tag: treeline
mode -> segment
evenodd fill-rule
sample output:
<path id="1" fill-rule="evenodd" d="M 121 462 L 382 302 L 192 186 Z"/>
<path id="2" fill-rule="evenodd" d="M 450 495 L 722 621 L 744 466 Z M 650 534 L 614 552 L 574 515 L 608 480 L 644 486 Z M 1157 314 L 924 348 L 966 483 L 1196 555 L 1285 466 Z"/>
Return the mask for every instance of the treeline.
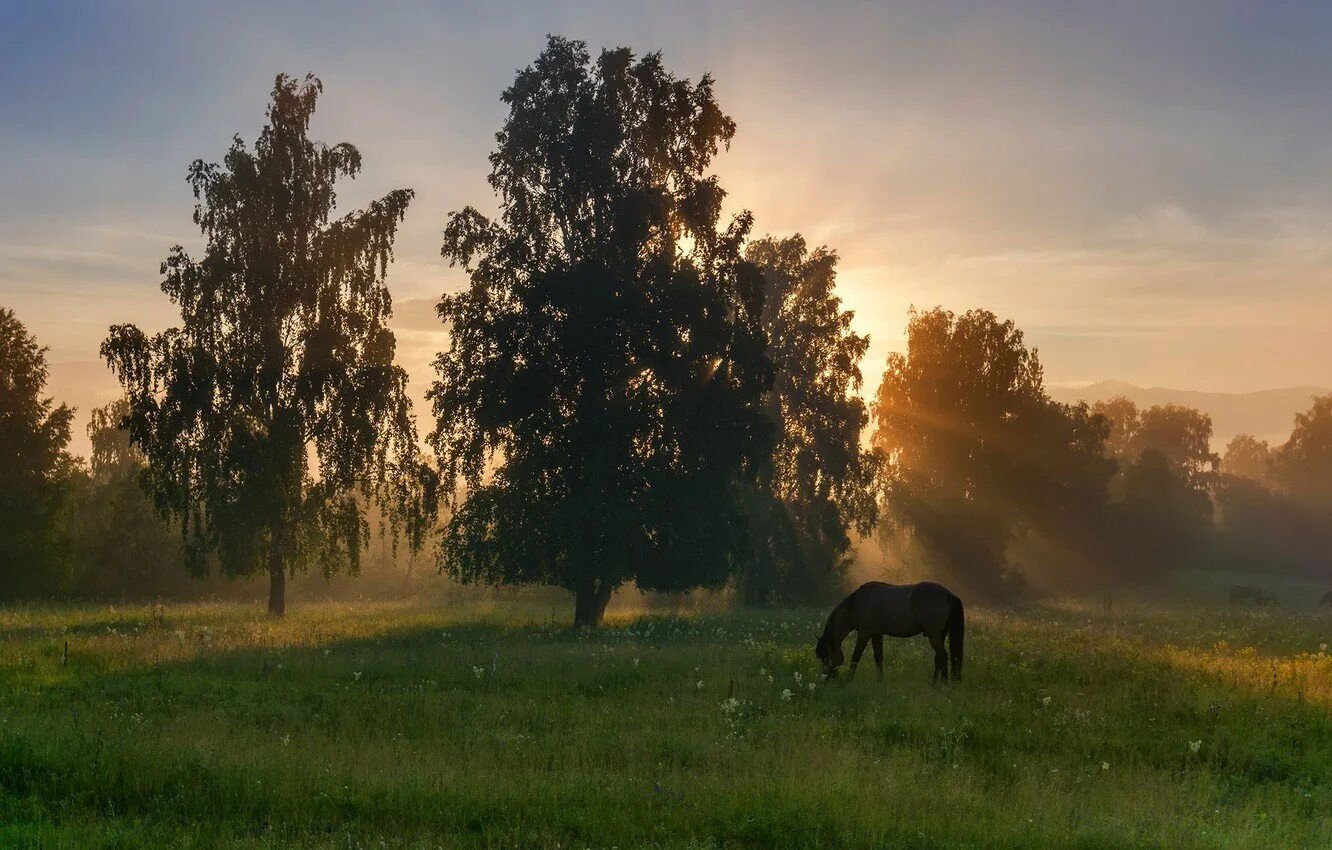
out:
<path id="1" fill-rule="evenodd" d="M 1330 516 L 1331 399 L 1319 399 L 1280 450 L 1237 440 L 1218 471 L 1208 418 L 1187 408 L 1057 404 L 1046 393 L 1040 359 L 1013 324 L 987 312 L 911 311 L 906 350 L 890 356 L 873 406 L 860 398 L 866 345 L 836 293 L 837 253 L 793 238 L 755 237 L 749 212 L 723 218 L 724 190 L 709 165 L 737 132 L 706 75 L 696 82 L 671 75 L 658 55 L 610 49 L 593 58 L 582 43 L 555 37 L 501 96 L 509 111 L 489 160 L 499 214 L 463 207 L 444 222 L 443 256 L 466 271 L 469 284 L 437 305 L 448 347 L 435 358 L 429 434 L 419 436 L 403 370 L 395 364 L 387 275 L 396 231 L 414 195 L 397 189 L 362 209 L 334 218 L 336 184 L 360 173 L 360 152 L 308 138 L 321 83 L 278 76 L 265 125 L 252 149 L 237 136 L 220 165 L 197 160 L 189 170 L 205 252 L 198 260 L 176 246 L 162 264 L 162 290 L 180 311 L 180 325 L 150 337 L 131 324 L 113 326 L 101 350 L 125 391 L 124 399 L 93 414 L 89 462 L 67 455 L 71 411 L 45 398 L 45 353 L 10 311 L 2 312 L 0 597 L 171 595 L 194 576 L 267 577 L 270 612 L 283 613 L 289 575 L 357 573 L 372 542 L 390 541 L 463 583 L 560 586 L 574 595 L 576 624 L 598 624 L 613 591 L 625 586 L 670 593 L 731 585 L 749 605 L 810 601 L 837 592 L 846 576 L 854 536 L 877 534 L 892 551 L 982 596 L 1022 594 L 1029 574 L 1023 556 L 1037 542 L 1068 574 L 1117 583 L 1147 579 L 1176 564 L 1253 563 L 1312 571 L 1330 550 L 1317 517 Z"/>

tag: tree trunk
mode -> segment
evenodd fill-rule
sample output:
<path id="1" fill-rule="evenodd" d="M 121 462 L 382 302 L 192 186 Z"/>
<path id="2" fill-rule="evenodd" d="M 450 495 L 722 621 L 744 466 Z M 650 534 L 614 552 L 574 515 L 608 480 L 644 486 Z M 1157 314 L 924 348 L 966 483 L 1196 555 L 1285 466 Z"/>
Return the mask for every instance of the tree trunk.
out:
<path id="1" fill-rule="evenodd" d="M 582 627 L 595 628 L 600 625 L 612 594 L 611 584 L 598 579 L 584 585 L 575 592 L 574 628 Z"/>
<path id="2" fill-rule="evenodd" d="M 270 588 L 268 606 L 268 611 L 270 615 L 278 617 L 285 616 L 285 588 L 286 582 L 285 567 L 279 547 L 275 547 L 270 554 L 269 572 L 270 576 Z"/>

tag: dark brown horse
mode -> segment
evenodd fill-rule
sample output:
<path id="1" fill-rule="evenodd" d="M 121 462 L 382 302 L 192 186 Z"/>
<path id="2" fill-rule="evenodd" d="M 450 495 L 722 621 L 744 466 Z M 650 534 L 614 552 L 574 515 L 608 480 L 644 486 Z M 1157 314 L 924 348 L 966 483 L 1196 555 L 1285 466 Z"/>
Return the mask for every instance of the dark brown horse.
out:
<path id="1" fill-rule="evenodd" d="M 879 582 L 868 582 L 850 594 L 831 612 L 823 633 L 817 640 L 816 655 L 823 664 L 826 674 L 832 676 L 844 661 L 842 643 L 849 632 L 856 631 L 857 638 L 849 669 L 853 675 L 867 644 L 873 642 L 875 664 L 881 677 L 883 669 L 883 636 L 904 638 L 924 634 L 935 651 L 934 681 L 946 680 L 949 675 L 948 663 L 951 653 L 951 678 L 959 680 L 962 666 L 965 621 L 963 605 L 959 598 L 941 585 L 931 582 L 906 585 L 895 585 Z"/>

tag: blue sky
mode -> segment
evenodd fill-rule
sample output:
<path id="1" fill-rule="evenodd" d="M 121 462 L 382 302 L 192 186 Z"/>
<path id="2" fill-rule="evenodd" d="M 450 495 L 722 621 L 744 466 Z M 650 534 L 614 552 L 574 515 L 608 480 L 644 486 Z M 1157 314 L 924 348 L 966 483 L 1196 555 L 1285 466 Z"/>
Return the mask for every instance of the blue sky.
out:
<path id="1" fill-rule="evenodd" d="M 677 74 L 714 73 L 720 100 L 740 125 L 734 144 L 715 164 L 736 208 L 753 209 L 759 234 L 801 231 L 840 250 L 844 297 L 874 341 L 863 369 L 872 388 L 887 352 L 900 344 L 907 305 L 986 306 L 1018 322 L 1041 351 L 1050 382 L 1068 383 L 1114 377 L 1140 383 L 1229 391 L 1298 384 L 1332 385 L 1332 62 L 1332 6 L 1288 3 L 955 3 L 777 4 L 731 0 L 711 3 L 226 3 L 0 3 L 0 297 L 51 349 L 54 393 L 87 409 L 116 390 L 96 360 L 97 345 L 113 321 L 162 328 L 174 318 L 158 287 L 157 265 L 173 243 L 197 244 L 184 169 L 193 158 L 220 159 L 233 133 L 255 138 L 275 73 L 315 71 L 326 83 L 314 134 L 360 147 L 365 171 L 341 196 L 349 206 L 403 185 L 417 189 L 389 280 L 398 303 L 401 356 L 418 391 L 429 380 L 428 357 L 443 344 L 430 304 L 462 281 L 438 256 L 441 229 L 448 211 L 469 203 L 492 208 L 485 157 L 502 116 L 499 93 L 553 32 L 603 45 L 660 50 Z"/>

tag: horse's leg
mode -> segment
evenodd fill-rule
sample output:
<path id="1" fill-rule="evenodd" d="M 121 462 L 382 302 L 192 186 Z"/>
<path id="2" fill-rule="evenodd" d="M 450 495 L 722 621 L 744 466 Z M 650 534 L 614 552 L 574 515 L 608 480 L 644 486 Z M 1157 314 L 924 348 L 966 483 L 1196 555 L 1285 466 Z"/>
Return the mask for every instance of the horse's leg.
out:
<path id="1" fill-rule="evenodd" d="M 935 667 L 932 682 L 947 681 L 947 654 L 944 641 L 944 631 L 926 633 L 935 654 Z"/>
<path id="2" fill-rule="evenodd" d="M 883 635 L 875 635 L 872 639 L 874 658 L 878 673 L 878 677 L 882 680 L 883 674 Z"/>
<path id="3" fill-rule="evenodd" d="M 849 670 L 850 675 L 854 675 L 856 669 L 865 649 L 869 639 L 864 633 L 857 631 L 857 638 L 853 653 Z"/>

